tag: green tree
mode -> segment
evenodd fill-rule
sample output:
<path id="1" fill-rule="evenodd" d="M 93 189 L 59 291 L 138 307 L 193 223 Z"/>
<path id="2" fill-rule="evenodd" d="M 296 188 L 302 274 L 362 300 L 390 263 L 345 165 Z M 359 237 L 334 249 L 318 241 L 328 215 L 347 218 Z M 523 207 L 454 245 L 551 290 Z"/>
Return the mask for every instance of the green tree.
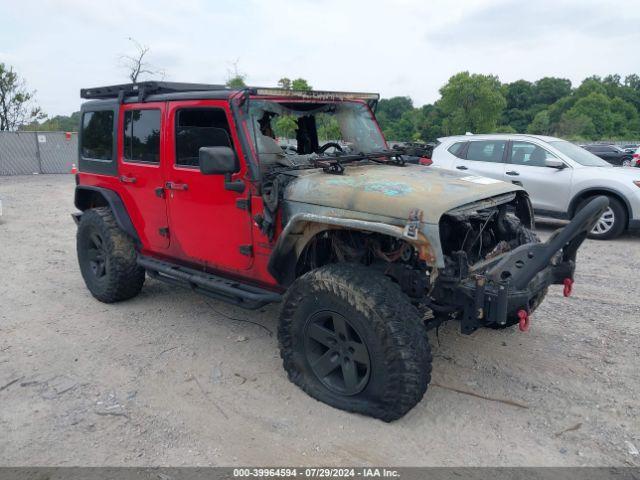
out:
<path id="1" fill-rule="evenodd" d="M 26 124 L 46 118 L 46 116 L 34 102 L 35 91 L 29 91 L 26 86 L 26 81 L 20 77 L 13 69 L 13 67 L 0 63 L 0 131 L 11 130 L 15 130 Z"/>
<path id="2" fill-rule="evenodd" d="M 505 98 L 507 102 L 506 109 L 513 109 L 526 110 L 530 108 L 534 103 L 535 98 L 534 93 L 534 87 L 531 82 L 524 80 L 519 80 L 506 85 Z"/>
<path id="3" fill-rule="evenodd" d="M 231 63 L 231 68 L 227 68 L 227 77 L 226 86 L 233 89 L 240 89 L 248 87 L 245 82 L 246 78 L 246 74 L 242 73 L 239 69 L 238 65 L 239 63 L 239 59 L 235 59 L 237 60 Z"/>
<path id="4" fill-rule="evenodd" d="M 378 104 L 377 109 L 377 114 L 384 114 L 389 121 L 399 120 L 404 113 L 413 109 L 413 103 L 410 97 L 404 96 L 405 97 L 400 96 L 387 99 L 381 99 Z"/>
<path id="5" fill-rule="evenodd" d="M 549 114 L 549 110 L 542 110 L 536 114 L 534 118 L 527 128 L 527 132 L 532 134 L 547 135 L 552 133 L 551 123 Z"/>
<path id="6" fill-rule="evenodd" d="M 22 126 L 20 130 L 41 131 L 62 131 L 71 132 L 78 131 L 80 122 L 80 111 L 72 113 L 70 116 L 58 115 L 47 119 L 41 123 L 35 121 L 27 125 Z"/>
<path id="7" fill-rule="evenodd" d="M 226 86 L 233 89 L 241 89 L 246 87 L 245 78 L 247 77 L 244 75 L 239 75 L 228 78 L 226 82 Z"/>
<path id="8" fill-rule="evenodd" d="M 631 74 L 627 76 L 626 76 L 624 80 L 624 85 L 631 88 L 635 90 L 639 90 L 640 92 L 640 75 L 636 74 Z"/>
<path id="9" fill-rule="evenodd" d="M 405 117 L 404 121 L 400 124 L 403 115 L 414 110 L 413 103 L 410 97 L 393 97 L 389 99 L 381 99 L 378 104 L 376 112 L 376 117 L 386 139 L 394 141 L 412 141 L 414 124 L 411 118 Z"/>
<path id="10" fill-rule="evenodd" d="M 435 141 L 444 134 L 442 125 L 444 118 L 443 114 L 437 106 L 432 104 L 427 104 L 420 108 L 421 114 L 418 119 L 417 130 L 421 139 L 427 142 L 431 142 Z"/>
<path id="11" fill-rule="evenodd" d="M 599 77 L 593 76 L 584 80 L 581 84 L 575 91 L 573 96 L 577 98 L 585 97 L 593 93 L 596 93 L 604 95 L 608 94 L 607 90 L 603 84 Z"/>
<path id="12" fill-rule="evenodd" d="M 574 110 L 570 110 L 563 114 L 557 128 L 557 134 L 570 139 L 585 139 L 596 140 L 598 137 L 594 123 L 591 118 L 586 115 Z"/>
<path id="13" fill-rule="evenodd" d="M 274 132 L 277 137 L 294 138 L 296 133 L 297 125 L 296 118 L 292 115 L 279 115 L 275 120 L 273 124 Z"/>
<path id="14" fill-rule="evenodd" d="M 589 124 L 583 132 L 577 132 L 593 139 L 604 138 L 613 134 L 613 117 L 611 109 L 611 101 L 604 93 L 594 92 L 586 96 L 577 100 L 574 106 L 566 112 L 563 116 L 564 121 L 571 120 L 575 123 L 576 119 L 580 119 L 587 118 L 591 120 L 593 130 Z"/>
<path id="15" fill-rule="evenodd" d="M 537 80 L 534 85 L 534 91 L 535 103 L 538 103 L 548 105 L 554 103 L 560 99 L 567 96 L 571 93 L 571 80 L 553 77 L 544 77 L 544 78 Z"/>
<path id="16" fill-rule="evenodd" d="M 311 91 L 312 89 L 311 85 L 308 84 L 307 80 L 306 80 L 302 78 L 298 78 L 291 81 L 291 89 L 295 91 Z"/>
<path id="17" fill-rule="evenodd" d="M 282 77 L 277 83 L 280 88 L 287 90 L 291 90 L 291 80 L 287 77 Z"/>
<path id="18" fill-rule="evenodd" d="M 484 133 L 491 132 L 496 126 L 506 103 L 499 80 L 496 76 L 477 74 L 469 74 L 469 72 L 461 72 L 450 78 L 447 84 L 440 89 L 441 97 L 437 104 L 446 117 L 443 123 L 444 130 L 449 134 L 460 134 L 470 131 L 476 133 Z"/>

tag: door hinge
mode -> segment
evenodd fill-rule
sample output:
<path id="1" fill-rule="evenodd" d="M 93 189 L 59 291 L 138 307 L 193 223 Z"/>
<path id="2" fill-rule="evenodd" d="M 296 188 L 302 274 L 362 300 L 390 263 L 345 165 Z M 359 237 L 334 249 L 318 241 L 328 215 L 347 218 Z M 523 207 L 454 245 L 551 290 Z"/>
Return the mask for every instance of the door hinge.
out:
<path id="1" fill-rule="evenodd" d="M 253 253 L 253 249 L 252 245 L 241 245 L 239 248 L 239 250 L 242 255 L 251 256 Z"/>
<path id="2" fill-rule="evenodd" d="M 240 209 L 248 211 L 249 209 L 249 199 L 247 198 L 240 198 L 236 199 L 236 207 Z"/>
<path id="3" fill-rule="evenodd" d="M 162 227 L 158 229 L 160 235 L 164 237 L 168 237 L 169 235 L 169 228 L 167 227 Z"/>

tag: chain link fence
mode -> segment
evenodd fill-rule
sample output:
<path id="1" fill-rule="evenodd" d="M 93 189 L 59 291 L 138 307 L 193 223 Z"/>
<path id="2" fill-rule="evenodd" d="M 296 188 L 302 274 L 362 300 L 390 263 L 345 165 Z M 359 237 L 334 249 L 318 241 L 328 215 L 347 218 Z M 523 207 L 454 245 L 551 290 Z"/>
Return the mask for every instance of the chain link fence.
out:
<path id="1" fill-rule="evenodd" d="M 73 164 L 77 162 L 78 141 L 77 132 L 43 132 L 21 131 L 19 132 L 0 132 L 0 175 L 19 175 L 42 174 L 70 173 Z"/>

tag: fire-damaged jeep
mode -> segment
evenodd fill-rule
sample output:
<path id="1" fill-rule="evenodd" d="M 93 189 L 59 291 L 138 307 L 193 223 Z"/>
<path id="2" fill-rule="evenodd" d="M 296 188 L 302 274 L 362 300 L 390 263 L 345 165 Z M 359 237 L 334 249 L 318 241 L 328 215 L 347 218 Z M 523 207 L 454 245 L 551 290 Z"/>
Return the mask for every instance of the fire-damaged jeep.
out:
<path id="1" fill-rule="evenodd" d="M 379 95 L 341 92 L 304 92 L 264 88 L 229 89 L 222 86 L 152 82 L 84 89 L 79 146 L 79 169 L 75 194 L 78 260 L 83 278 L 94 297 L 106 303 L 129 299 L 139 293 L 147 276 L 250 309 L 281 301 L 278 341 L 288 378 L 311 396 L 334 407 L 391 421 L 402 416 L 422 399 L 430 379 L 431 359 L 427 330 L 451 319 L 459 320 L 463 334 L 482 327 L 503 328 L 518 324 L 526 331 L 530 317 L 552 284 L 563 284 L 570 294 L 577 249 L 607 206 L 607 198 L 595 198 L 566 227 L 541 244 L 533 232 L 532 207 L 525 191 L 513 184 L 446 171 L 409 162 L 414 153 L 388 148 L 373 114 Z"/>

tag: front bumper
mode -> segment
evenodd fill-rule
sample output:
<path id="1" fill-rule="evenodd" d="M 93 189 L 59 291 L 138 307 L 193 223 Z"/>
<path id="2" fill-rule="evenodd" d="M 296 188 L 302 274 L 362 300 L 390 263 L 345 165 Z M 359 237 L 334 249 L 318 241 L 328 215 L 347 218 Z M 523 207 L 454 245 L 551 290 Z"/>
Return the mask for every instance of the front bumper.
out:
<path id="1" fill-rule="evenodd" d="M 462 333 L 468 334 L 483 326 L 512 324 L 520 311 L 531 312 L 535 309 L 548 285 L 572 283 L 575 270 L 575 264 L 577 251 L 587 235 L 609 204 L 607 197 L 601 196 L 591 201 L 586 207 L 579 211 L 571 222 L 565 227 L 554 232 L 546 242 L 526 244 L 499 256 L 473 266 L 461 275 L 462 279 L 454 290 L 458 305 L 462 306 L 461 329 Z M 461 266 L 465 259 L 460 259 Z"/>

